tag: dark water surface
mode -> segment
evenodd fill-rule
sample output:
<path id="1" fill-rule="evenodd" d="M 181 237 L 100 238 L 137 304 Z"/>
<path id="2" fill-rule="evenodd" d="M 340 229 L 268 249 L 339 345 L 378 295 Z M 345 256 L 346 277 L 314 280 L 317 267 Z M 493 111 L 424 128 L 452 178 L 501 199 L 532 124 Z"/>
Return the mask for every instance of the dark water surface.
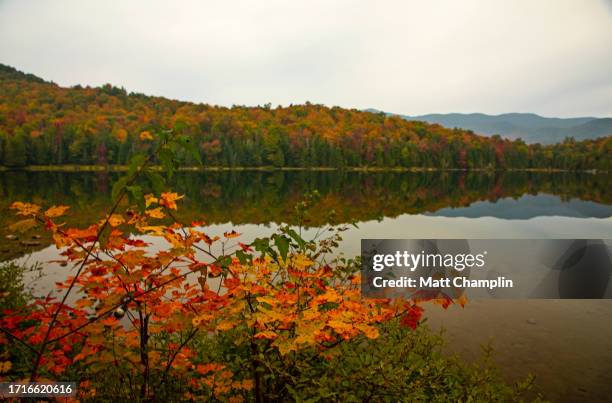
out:
<path id="1" fill-rule="evenodd" d="M 294 207 L 309 192 L 317 190 L 322 197 L 308 217 L 306 237 L 314 235 L 319 227 L 329 224 L 356 222 L 358 227 L 346 232 L 339 251 L 348 255 L 359 254 L 360 238 L 612 238 L 612 175 L 509 172 L 504 174 L 464 173 L 388 173 L 281 171 L 265 172 L 223 171 L 178 173 L 172 185 L 173 190 L 186 196 L 179 209 L 181 221 L 204 220 L 207 224 L 206 231 L 212 236 L 234 228 L 241 233 L 243 242 L 272 233 L 280 223 L 296 224 Z M 496 351 L 495 357 L 503 373 L 510 379 L 516 379 L 530 372 L 535 374 L 547 397 L 556 401 L 605 401 L 609 399 L 612 382 L 612 301 L 542 300 L 510 301 L 469 301 L 465 309 L 455 308 L 445 311 L 437 307 L 428 308 L 429 324 L 434 328 L 446 327 L 449 349 L 471 359 L 479 356 L 481 343 L 490 343 Z M 28 201 L 46 205 L 63 204 L 72 206 L 66 220 L 68 225 L 84 226 L 100 218 L 110 206 L 110 190 L 117 175 L 106 173 L 10 172 L 0 172 L 0 260 L 14 259 L 46 262 L 58 258 L 58 252 L 44 233 L 37 246 L 24 247 L 19 240 L 7 240 L 7 225 L 15 220 L 8 207 L 13 200 Z M 69 270 L 52 263 L 45 263 L 45 278 L 38 289 L 42 294 L 50 291 L 54 280 L 68 275 Z"/>

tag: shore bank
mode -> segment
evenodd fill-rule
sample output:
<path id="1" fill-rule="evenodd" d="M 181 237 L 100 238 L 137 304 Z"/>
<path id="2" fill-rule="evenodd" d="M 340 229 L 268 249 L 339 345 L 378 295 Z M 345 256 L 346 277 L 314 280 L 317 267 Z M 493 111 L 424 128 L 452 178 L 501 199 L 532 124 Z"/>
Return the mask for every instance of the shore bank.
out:
<path id="1" fill-rule="evenodd" d="M 260 171 L 264 172 L 279 171 L 338 171 L 376 173 L 377 172 L 482 172 L 486 173 L 507 172 L 532 172 L 545 173 L 578 172 L 597 174 L 606 173 L 609 171 L 595 170 L 534 169 L 530 168 L 522 169 L 500 169 L 478 168 L 465 169 L 455 168 L 417 167 L 282 167 L 268 166 L 250 167 L 204 166 L 184 166 L 178 168 L 178 171 L 190 172 L 207 171 Z M 82 165 L 69 164 L 65 165 L 37 165 L 18 167 L 14 167 L 0 166 L 0 171 L 19 171 L 42 172 L 122 172 L 130 170 L 128 165 Z M 151 168 L 161 171 L 162 166 L 155 166 Z"/>

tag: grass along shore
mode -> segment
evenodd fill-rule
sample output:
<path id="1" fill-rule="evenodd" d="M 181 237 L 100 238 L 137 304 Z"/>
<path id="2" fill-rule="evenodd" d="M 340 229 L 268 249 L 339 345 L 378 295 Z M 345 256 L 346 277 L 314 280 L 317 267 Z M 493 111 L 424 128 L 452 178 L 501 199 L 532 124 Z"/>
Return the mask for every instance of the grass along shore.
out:
<path id="1" fill-rule="evenodd" d="M 253 167 L 237 166 L 232 167 L 224 166 L 184 166 L 178 168 L 178 171 L 196 172 L 201 171 L 318 171 L 338 171 L 361 172 L 448 172 L 456 171 L 489 172 L 505 171 L 508 172 L 569 172 L 608 173 L 608 171 L 594 169 L 586 170 L 551 169 L 539 168 L 530 168 L 518 169 L 508 168 L 504 169 L 486 168 L 467 168 L 469 169 L 455 168 L 421 167 L 377 167 L 373 166 L 353 167 L 286 167 L 264 166 Z M 63 165 L 32 165 L 20 167 L 16 167 L 0 166 L 0 171 L 19 171 L 42 172 L 122 172 L 130 170 L 128 165 L 88 165 L 67 164 Z M 162 171 L 162 166 L 156 166 L 152 169 Z"/>

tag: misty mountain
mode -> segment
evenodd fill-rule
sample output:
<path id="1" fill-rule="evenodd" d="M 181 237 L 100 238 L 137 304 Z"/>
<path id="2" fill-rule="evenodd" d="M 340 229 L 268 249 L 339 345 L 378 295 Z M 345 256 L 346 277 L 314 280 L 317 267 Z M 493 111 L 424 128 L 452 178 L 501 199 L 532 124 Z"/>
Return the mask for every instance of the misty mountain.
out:
<path id="1" fill-rule="evenodd" d="M 512 113 L 497 115 L 490 115 L 479 113 L 465 114 L 452 113 L 448 114 L 429 114 L 417 116 L 397 115 L 409 120 L 424 121 L 430 123 L 436 123 L 449 128 L 460 128 L 474 131 L 479 134 L 490 135 L 498 134 L 504 137 L 514 139 L 521 138 L 528 143 L 537 143 L 550 144 L 563 141 L 567 137 L 573 137 L 577 140 L 592 139 L 612 134 L 612 118 L 579 117 L 575 118 L 550 118 L 528 113 Z M 371 112 L 381 112 L 374 109 L 367 109 Z"/>

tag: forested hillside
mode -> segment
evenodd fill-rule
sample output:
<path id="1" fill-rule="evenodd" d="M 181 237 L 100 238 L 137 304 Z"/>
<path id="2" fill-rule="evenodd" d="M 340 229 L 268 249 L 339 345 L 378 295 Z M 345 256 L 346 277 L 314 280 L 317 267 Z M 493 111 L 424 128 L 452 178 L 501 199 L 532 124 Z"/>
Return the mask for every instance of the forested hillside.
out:
<path id="1" fill-rule="evenodd" d="M 439 125 L 407 121 L 397 116 L 309 104 L 273 108 L 269 106 L 253 107 L 235 106 L 231 108 L 183 102 L 127 92 L 122 88 L 106 85 L 100 88 L 80 87 L 65 88 L 0 64 L 0 165 L 14 167 L 33 165 L 96 164 L 126 164 L 132 155 L 149 150 L 155 143 L 156 130 L 171 128 L 191 136 L 197 146 L 203 162 L 208 166 L 254 167 L 261 166 L 290 167 L 382 167 L 523 169 L 527 168 L 584 169 L 609 170 L 612 153 L 612 137 L 578 142 L 571 140 L 552 146 L 528 145 L 521 141 L 511 141 L 494 136 L 490 138 L 479 136 L 470 131 L 445 128 Z M 183 155 L 185 164 L 193 164 L 192 156 Z"/>

